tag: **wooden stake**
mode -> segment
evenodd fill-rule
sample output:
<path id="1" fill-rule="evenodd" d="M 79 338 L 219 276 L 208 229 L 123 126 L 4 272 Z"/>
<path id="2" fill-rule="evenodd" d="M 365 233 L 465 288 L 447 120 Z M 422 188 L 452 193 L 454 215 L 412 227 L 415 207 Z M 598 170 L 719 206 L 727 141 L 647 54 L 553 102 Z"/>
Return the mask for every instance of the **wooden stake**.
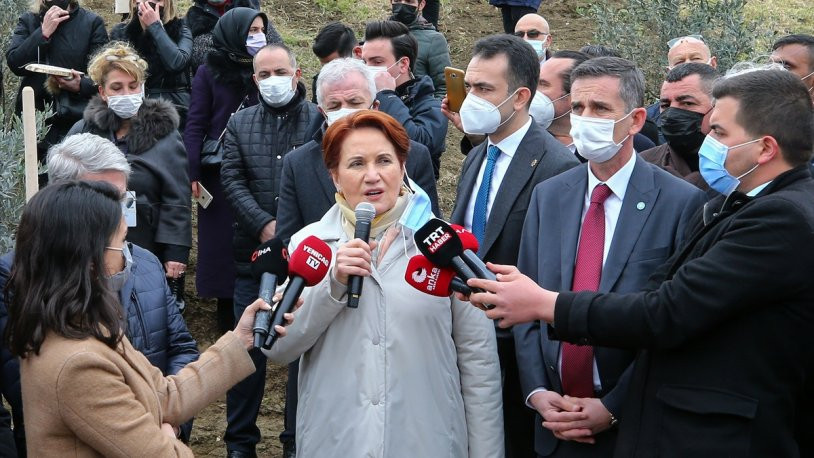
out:
<path id="1" fill-rule="evenodd" d="M 23 112 L 24 148 L 25 153 L 24 157 L 26 202 L 38 191 L 38 165 L 37 152 L 36 123 L 34 97 L 34 90 L 30 87 L 26 87 L 22 89 Z"/>

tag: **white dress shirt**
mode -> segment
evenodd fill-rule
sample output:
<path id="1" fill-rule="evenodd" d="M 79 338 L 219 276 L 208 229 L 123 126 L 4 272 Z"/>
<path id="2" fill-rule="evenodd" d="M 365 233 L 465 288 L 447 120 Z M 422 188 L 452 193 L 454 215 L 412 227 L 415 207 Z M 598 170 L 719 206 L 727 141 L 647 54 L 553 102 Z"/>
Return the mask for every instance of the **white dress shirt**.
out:
<path id="1" fill-rule="evenodd" d="M 603 267 L 607 258 L 626 191 L 636 160 L 637 154 L 634 150 L 630 160 L 605 182 L 600 181 L 593 173 L 590 168 L 590 162 L 587 168 L 588 178 L 588 184 L 584 198 L 581 220 L 583 223 L 590 204 L 590 197 L 593 190 L 597 185 L 604 184 L 610 188 L 612 193 L 605 201 L 603 205 L 605 216 L 605 236 L 603 256 Z M 601 380 L 598 373 L 598 369 L 595 357 L 594 356 L 592 376 L 594 388 L 597 392 L 602 389 Z M 546 387 L 539 387 L 531 392 L 526 399 L 526 403 L 529 407 L 534 408 L 529 402 L 531 397 L 538 392 L 545 391 Z M 558 356 L 558 372 L 562 374 L 562 350 Z M 580 238 L 581 234 L 581 224 L 580 226 Z"/>
<path id="2" fill-rule="evenodd" d="M 489 138 L 487 148 L 483 150 L 484 156 L 488 154 L 488 147 L 493 145 L 498 147 L 500 150 L 491 179 L 491 183 L 487 206 L 487 222 L 493 204 L 503 179 L 508 169 L 513 157 L 531 125 L 533 119 L 529 118 L 529 120 L 519 129 L 495 145 Z M 485 157 L 480 167 L 475 184 L 472 190 L 465 214 L 464 227 L 471 232 L 472 226 L 475 203 L 478 191 L 481 185 L 487 162 Z"/>

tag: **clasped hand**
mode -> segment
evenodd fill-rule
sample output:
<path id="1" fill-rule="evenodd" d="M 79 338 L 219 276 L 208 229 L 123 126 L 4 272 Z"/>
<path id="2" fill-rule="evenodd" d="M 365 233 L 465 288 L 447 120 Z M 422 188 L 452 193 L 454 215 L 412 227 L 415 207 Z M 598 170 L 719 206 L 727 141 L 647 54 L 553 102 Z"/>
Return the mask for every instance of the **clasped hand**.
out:
<path id="1" fill-rule="evenodd" d="M 550 391 L 541 391 L 533 395 L 529 401 L 543 418 L 542 426 L 551 431 L 556 438 L 563 440 L 571 440 L 591 444 L 595 443 L 595 435 L 611 427 L 611 415 L 599 398 L 576 398 Z"/>

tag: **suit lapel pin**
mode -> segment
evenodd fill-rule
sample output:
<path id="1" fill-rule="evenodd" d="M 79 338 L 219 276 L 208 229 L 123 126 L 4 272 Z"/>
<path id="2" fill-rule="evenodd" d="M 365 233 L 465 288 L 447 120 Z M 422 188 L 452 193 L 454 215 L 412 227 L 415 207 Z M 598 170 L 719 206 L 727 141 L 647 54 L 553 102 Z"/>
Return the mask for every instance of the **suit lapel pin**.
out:
<path id="1" fill-rule="evenodd" d="M 646 205 L 645 203 L 640 201 L 640 202 L 637 203 L 636 207 L 638 211 L 644 210 Z"/>
<path id="2" fill-rule="evenodd" d="M 538 162 L 537 158 L 536 160 L 535 158 L 533 161 L 532 159 L 531 166 L 532 168 L 535 167 Z"/>

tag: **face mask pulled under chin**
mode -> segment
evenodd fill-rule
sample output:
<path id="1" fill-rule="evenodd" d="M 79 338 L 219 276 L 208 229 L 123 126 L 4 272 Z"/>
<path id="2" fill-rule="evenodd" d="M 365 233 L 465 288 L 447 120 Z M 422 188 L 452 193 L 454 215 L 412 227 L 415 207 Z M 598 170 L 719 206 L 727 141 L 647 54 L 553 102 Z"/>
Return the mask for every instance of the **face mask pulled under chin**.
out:
<path id="1" fill-rule="evenodd" d="M 108 284 L 111 290 L 118 293 L 123 288 L 124 284 L 128 281 L 132 267 L 133 262 L 131 254 L 127 243 L 125 243 L 122 248 L 122 253 L 125 263 L 122 271 L 116 273 L 108 277 L 107 278 Z"/>
<path id="2" fill-rule="evenodd" d="M 516 112 L 515 111 L 505 120 L 501 120 L 501 115 L 499 108 L 513 97 L 519 91 L 519 87 L 497 106 L 488 101 L 473 94 L 469 93 L 465 99 L 459 111 L 464 132 L 468 134 L 490 135 L 495 132 L 503 125 L 512 119 Z"/>
<path id="3" fill-rule="evenodd" d="M 603 163 L 614 157 L 621 148 L 623 144 L 631 135 L 627 135 L 619 144 L 614 141 L 614 128 L 616 123 L 620 122 L 632 114 L 632 111 L 618 120 L 579 116 L 573 113 L 570 114 L 571 126 L 570 134 L 579 154 L 587 160 L 598 163 Z"/>

